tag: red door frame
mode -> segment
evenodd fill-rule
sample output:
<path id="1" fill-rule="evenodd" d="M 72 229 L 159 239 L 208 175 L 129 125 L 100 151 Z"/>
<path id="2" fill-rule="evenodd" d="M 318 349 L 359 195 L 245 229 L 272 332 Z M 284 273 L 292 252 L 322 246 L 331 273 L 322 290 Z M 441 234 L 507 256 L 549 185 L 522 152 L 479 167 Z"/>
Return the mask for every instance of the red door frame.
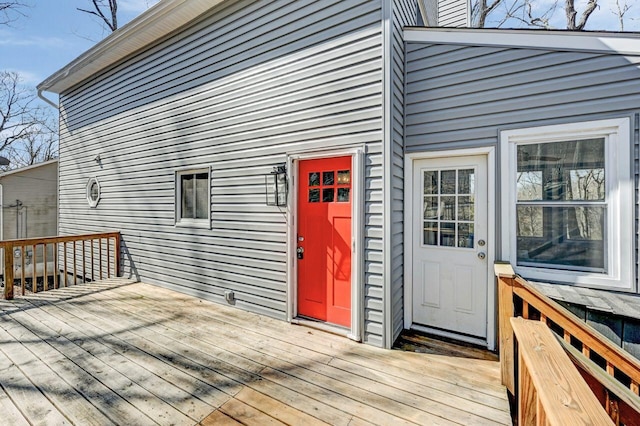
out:
<path id="1" fill-rule="evenodd" d="M 298 314 L 314 319 L 351 328 L 352 266 L 352 202 L 353 198 L 352 185 L 352 156 L 338 156 L 325 158 L 300 160 L 298 164 L 298 185 L 296 238 L 298 242 L 296 249 L 297 275 L 298 284 L 297 301 Z"/>
<path id="2" fill-rule="evenodd" d="M 287 320 L 292 323 L 301 323 L 297 310 L 297 293 L 298 289 L 297 278 L 298 273 L 297 268 L 296 250 L 298 242 L 296 238 L 298 217 L 297 206 L 299 175 L 298 170 L 299 162 L 303 160 L 345 156 L 350 156 L 352 160 L 352 190 L 353 194 L 352 211 L 352 284 L 351 310 L 352 316 L 350 330 L 343 335 L 348 338 L 355 341 L 362 341 L 364 326 L 364 186 L 365 153 L 367 148 L 363 145 L 346 148 L 340 148 L 323 151 L 310 151 L 295 153 L 288 153 L 287 158 L 287 165 L 289 185 L 287 216 L 288 229 L 287 248 Z M 342 334 L 341 329 L 333 329 L 337 334 Z"/>

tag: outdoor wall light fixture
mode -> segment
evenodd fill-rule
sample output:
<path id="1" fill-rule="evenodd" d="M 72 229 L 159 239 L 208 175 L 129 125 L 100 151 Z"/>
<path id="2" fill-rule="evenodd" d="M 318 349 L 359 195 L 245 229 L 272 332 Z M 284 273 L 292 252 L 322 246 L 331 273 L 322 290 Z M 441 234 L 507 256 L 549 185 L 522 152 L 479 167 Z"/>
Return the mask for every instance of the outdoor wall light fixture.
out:
<path id="1" fill-rule="evenodd" d="M 274 167 L 271 173 L 265 175 L 265 186 L 266 204 L 270 206 L 286 206 L 287 202 L 287 188 L 286 167 L 285 163 Z"/>

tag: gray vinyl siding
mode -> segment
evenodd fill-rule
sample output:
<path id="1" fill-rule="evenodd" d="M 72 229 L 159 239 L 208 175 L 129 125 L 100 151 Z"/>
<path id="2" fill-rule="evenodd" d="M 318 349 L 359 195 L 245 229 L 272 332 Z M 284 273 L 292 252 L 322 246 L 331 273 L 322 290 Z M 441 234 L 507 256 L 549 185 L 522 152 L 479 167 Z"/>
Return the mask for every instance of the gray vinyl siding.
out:
<path id="1" fill-rule="evenodd" d="M 438 0 L 417 0 L 422 2 L 424 6 L 424 9 L 426 13 L 426 22 L 423 24 L 428 27 L 434 27 L 438 26 Z"/>
<path id="2" fill-rule="evenodd" d="M 412 42 L 407 44 L 407 83 L 405 119 L 406 130 L 405 149 L 409 152 L 482 146 L 497 146 L 499 134 L 501 130 L 620 117 L 631 117 L 633 129 L 639 126 L 637 114 L 640 110 L 640 56 L 629 56 L 598 53 L 452 45 L 438 45 Z M 636 131 L 634 151 L 629 153 L 636 165 L 635 170 L 636 192 L 638 187 L 638 136 Z"/>
<path id="3" fill-rule="evenodd" d="M 417 2 L 408 0 L 394 0 L 393 7 L 391 58 L 392 63 L 391 109 L 392 119 L 390 159 L 390 195 L 391 203 L 389 207 L 391 226 L 391 240 L 386 247 L 390 247 L 391 264 L 390 268 L 391 298 L 390 306 L 391 310 L 392 331 L 391 342 L 395 341 L 403 329 L 404 313 L 404 249 L 403 245 L 404 217 L 404 66 L 405 57 L 403 34 L 403 27 L 416 25 L 417 9 Z"/>
<path id="4" fill-rule="evenodd" d="M 236 307 L 282 319 L 286 316 L 287 236 L 286 209 L 265 205 L 263 176 L 285 160 L 288 153 L 329 148 L 366 146 L 364 210 L 365 342 L 382 346 L 383 225 L 382 78 L 381 2 L 377 1 L 338 0 L 321 2 L 293 1 L 226 2 L 195 24 L 61 96 L 60 234 L 121 230 L 126 249 L 124 271 L 145 281 L 224 304 L 224 290 L 235 290 Z M 206 229 L 175 226 L 175 172 L 181 168 L 211 168 L 211 227 Z M 103 194 L 97 209 L 88 208 L 85 198 L 85 184 L 91 175 L 99 178 Z M 100 153 L 100 165 L 92 159 Z"/>
<path id="5" fill-rule="evenodd" d="M 438 27 L 468 27 L 468 4 L 469 0 L 437 0 L 438 19 L 437 24 Z"/>

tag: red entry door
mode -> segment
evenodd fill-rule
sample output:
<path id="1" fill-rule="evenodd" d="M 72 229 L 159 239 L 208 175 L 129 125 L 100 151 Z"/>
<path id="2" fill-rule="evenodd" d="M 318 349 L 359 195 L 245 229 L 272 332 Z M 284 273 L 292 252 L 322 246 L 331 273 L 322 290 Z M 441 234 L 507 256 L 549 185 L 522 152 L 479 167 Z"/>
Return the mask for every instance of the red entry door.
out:
<path id="1" fill-rule="evenodd" d="M 304 316 L 344 326 L 350 327 L 351 287 L 351 245 L 352 167 L 351 157 L 334 158 L 299 161 L 299 175 L 297 248 L 298 284 L 298 314 Z"/>

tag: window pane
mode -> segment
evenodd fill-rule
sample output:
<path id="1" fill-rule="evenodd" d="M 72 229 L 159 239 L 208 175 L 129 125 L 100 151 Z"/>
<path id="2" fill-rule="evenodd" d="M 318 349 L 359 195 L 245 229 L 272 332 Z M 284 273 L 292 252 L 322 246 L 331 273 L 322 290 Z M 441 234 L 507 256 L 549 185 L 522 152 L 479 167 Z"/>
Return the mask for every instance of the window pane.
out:
<path id="1" fill-rule="evenodd" d="M 606 263 L 605 241 L 606 237 L 605 221 L 606 217 L 606 207 L 602 206 L 550 207 L 527 206 L 517 206 L 517 260 L 519 265 L 534 265 L 538 264 L 553 265 L 559 265 L 575 270 L 604 270 Z"/>
<path id="2" fill-rule="evenodd" d="M 455 198 L 457 197 L 451 196 L 447 196 L 445 197 L 441 197 L 441 205 L 440 218 L 443 220 L 456 220 L 456 213 Z"/>
<path id="3" fill-rule="evenodd" d="M 438 219 L 438 196 L 424 196 L 424 219 Z"/>
<path id="4" fill-rule="evenodd" d="M 542 193 L 542 171 L 526 171 L 517 173 L 517 200 L 522 201 L 543 200 Z"/>
<path id="5" fill-rule="evenodd" d="M 322 191 L 322 197 L 323 197 L 322 201 L 325 202 L 333 202 L 334 200 L 334 189 L 332 188 L 323 188 Z"/>
<path id="6" fill-rule="evenodd" d="M 474 219 L 474 197 L 466 196 L 459 196 L 458 199 L 458 220 L 473 221 Z"/>
<path id="7" fill-rule="evenodd" d="M 438 245 L 438 222 L 424 222 L 424 245 Z"/>
<path id="8" fill-rule="evenodd" d="M 424 194 L 438 194 L 438 171 L 424 171 Z"/>
<path id="9" fill-rule="evenodd" d="M 318 172 L 312 172 L 310 173 L 309 174 L 309 178 L 308 182 L 309 186 L 319 186 L 320 184 L 320 173 Z"/>
<path id="10" fill-rule="evenodd" d="M 333 185 L 334 185 L 334 172 L 332 171 L 328 172 L 323 172 L 323 185 L 328 185 L 326 186 Z"/>
<path id="11" fill-rule="evenodd" d="M 350 188 L 338 188 L 337 193 L 338 191 L 338 202 L 349 202 L 350 194 Z"/>
<path id="12" fill-rule="evenodd" d="M 318 189 L 310 189 L 309 192 L 308 201 L 311 203 L 315 203 L 320 202 L 320 190 Z"/>
<path id="13" fill-rule="evenodd" d="M 194 175 L 180 175 L 181 185 L 181 218 L 194 218 Z"/>
<path id="14" fill-rule="evenodd" d="M 474 183 L 475 178 L 473 169 L 467 169 L 463 170 L 459 170 L 458 175 L 458 194 L 474 194 L 474 187 L 475 181 Z"/>
<path id="15" fill-rule="evenodd" d="M 519 201 L 532 200 L 551 200 L 556 201 L 579 200 L 605 200 L 605 142 L 603 138 L 522 145 L 517 146 L 517 195 Z"/>
<path id="16" fill-rule="evenodd" d="M 455 247 L 455 223 L 440 223 L 440 246 L 446 246 Z"/>
<path id="17" fill-rule="evenodd" d="M 456 186 L 456 170 L 441 170 L 441 185 L 440 189 L 442 194 L 455 194 Z"/>
<path id="18" fill-rule="evenodd" d="M 457 246 L 463 248 L 474 248 L 474 240 L 473 229 L 474 225 L 469 223 L 458 223 L 458 242 Z"/>
<path id="19" fill-rule="evenodd" d="M 337 171 L 337 183 L 341 185 L 344 184 L 350 184 L 350 171 L 348 170 Z"/>
<path id="20" fill-rule="evenodd" d="M 202 219 L 207 219 L 209 215 L 209 199 L 208 194 L 209 190 L 208 185 L 208 173 L 200 173 L 195 175 L 196 181 L 196 205 L 195 218 Z"/>

